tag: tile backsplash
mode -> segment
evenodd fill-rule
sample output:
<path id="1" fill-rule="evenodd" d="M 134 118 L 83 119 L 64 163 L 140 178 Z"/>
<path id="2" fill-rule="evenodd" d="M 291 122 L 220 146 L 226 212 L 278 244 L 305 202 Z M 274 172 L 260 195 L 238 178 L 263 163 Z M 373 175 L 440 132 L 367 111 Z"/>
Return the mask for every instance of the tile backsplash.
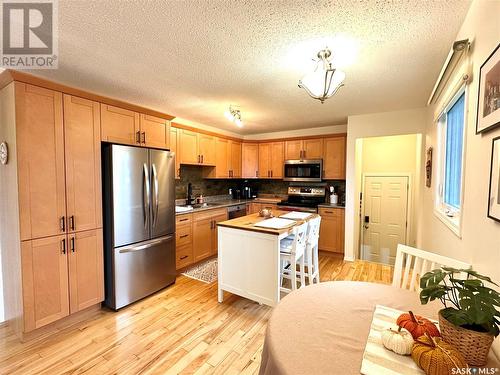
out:
<path id="1" fill-rule="evenodd" d="M 248 185 L 255 192 L 259 194 L 267 194 L 286 195 L 289 184 L 298 185 L 301 183 L 292 183 L 279 180 L 256 180 L 252 179 L 248 180 L 242 179 L 204 179 L 204 168 L 209 168 L 197 166 L 181 165 L 181 179 L 176 181 L 176 199 L 186 198 L 188 182 L 191 182 L 193 187 L 193 193 L 195 197 L 200 195 L 209 196 L 228 194 L 229 188 L 238 188 L 242 190 L 242 187 Z M 342 202 L 345 192 L 345 180 L 333 180 L 320 183 L 302 183 L 302 185 L 306 185 L 335 186 Z"/>

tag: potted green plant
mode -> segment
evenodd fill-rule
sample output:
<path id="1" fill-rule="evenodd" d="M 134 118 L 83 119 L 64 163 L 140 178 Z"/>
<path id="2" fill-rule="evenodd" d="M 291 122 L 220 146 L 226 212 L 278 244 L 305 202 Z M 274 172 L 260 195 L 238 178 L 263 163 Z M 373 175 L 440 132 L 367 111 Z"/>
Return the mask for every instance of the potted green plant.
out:
<path id="1" fill-rule="evenodd" d="M 487 283 L 498 286 L 488 277 L 469 269 L 458 269 L 444 267 L 425 273 L 420 280 L 420 298 L 422 305 L 439 298 L 445 308 L 439 311 L 439 321 L 441 333 L 444 340 L 457 348 L 465 358 L 468 364 L 480 367 L 486 363 L 489 351 L 494 339 L 500 332 L 500 312 L 497 308 L 500 304 L 500 294 L 495 290 L 484 285 Z"/>

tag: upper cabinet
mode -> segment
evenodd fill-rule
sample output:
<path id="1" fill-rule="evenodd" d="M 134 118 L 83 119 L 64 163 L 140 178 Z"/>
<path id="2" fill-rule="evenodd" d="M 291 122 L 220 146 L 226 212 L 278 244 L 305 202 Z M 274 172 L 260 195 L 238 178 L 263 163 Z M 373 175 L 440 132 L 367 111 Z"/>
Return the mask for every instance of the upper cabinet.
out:
<path id="1" fill-rule="evenodd" d="M 63 115 L 63 106 L 62 93 L 22 83 L 16 82 L 15 87 L 17 134 L 18 173 L 19 199 L 20 231 L 21 240 L 51 236 L 64 233 L 66 229 L 66 206 Z M 90 148 L 94 145 L 92 138 Z"/>
<path id="2" fill-rule="evenodd" d="M 94 229 L 102 226 L 101 177 L 100 138 L 100 126 L 99 103 L 85 99 L 64 94 L 64 126 L 65 148 L 66 184 L 66 193 L 68 224 L 68 230 L 72 232 Z"/>
<path id="3" fill-rule="evenodd" d="M 174 127 L 170 127 L 170 149 L 175 155 L 175 164 L 176 166 L 175 179 L 180 179 L 180 156 L 178 153 L 178 149 L 179 149 L 178 145 L 179 141 L 178 139 L 179 135 L 179 129 Z"/>
<path id="4" fill-rule="evenodd" d="M 170 147 L 169 142 L 170 137 L 169 126 L 169 121 L 158 117 L 139 113 L 129 110 L 105 104 L 101 104 L 101 138 L 103 141 L 123 144 L 138 145 L 155 148 L 167 149 Z"/>
<path id="5" fill-rule="evenodd" d="M 141 143 L 140 124 L 139 113 L 105 104 L 101 104 L 101 140 L 108 142 L 112 142 L 126 144 L 136 145 Z"/>
<path id="6" fill-rule="evenodd" d="M 144 114 L 140 114 L 140 131 L 142 144 L 148 147 L 166 149 L 170 148 L 170 126 L 169 121 L 161 118 L 148 115 Z"/>
<path id="7" fill-rule="evenodd" d="M 325 138 L 324 141 L 323 166 L 323 179 L 337 179 L 344 180 L 346 177 L 346 136 L 337 136 L 339 137 Z"/>
<path id="8" fill-rule="evenodd" d="M 284 142 L 269 142 L 265 143 L 259 143 L 259 178 L 268 178 L 279 179 L 283 178 L 284 149 Z"/>
<path id="9" fill-rule="evenodd" d="M 296 140 L 285 141 L 285 160 L 320 159 L 323 157 L 323 138 L 312 138 L 314 139 Z"/>
<path id="10" fill-rule="evenodd" d="M 259 143 L 242 143 L 242 178 L 259 178 Z"/>
<path id="11" fill-rule="evenodd" d="M 241 178 L 241 143 L 222 138 L 216 138 L 216 145 L 215 149 L 216 163 L 215 167 L 208 171 L 205 177 L 212 178 Z"/>
<path id="12" fill-rule="evenodd" d="M 229 156 L 230 164 L 230 178 L 242 178 L 242 143 L 230 140 L 229 142 L 230 158 Z"/>
<path id="13" fill-rule="evenodd" d="M 215 154 L 216 142 L 214 136 L 207 135 L 184 129 L 178 129 L 179 133 L 179 138 L 178 151 L 180 164 L 191 164 L 212 166 L 216 166 L 216 158 Z"/>

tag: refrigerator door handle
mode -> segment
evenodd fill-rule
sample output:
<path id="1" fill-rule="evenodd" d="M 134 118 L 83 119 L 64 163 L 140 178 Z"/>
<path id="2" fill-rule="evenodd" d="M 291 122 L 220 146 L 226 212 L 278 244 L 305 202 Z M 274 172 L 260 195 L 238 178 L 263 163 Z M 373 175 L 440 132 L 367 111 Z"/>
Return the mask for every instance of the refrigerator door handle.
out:
<path id="1" fill-rule="evenodd" d="M 159 205 L 159 190 L 158 175 L 156 167 L 156 166 L 153 162 L 152 167 L 152 173 L 153 183 L 152 188 L 154 188 L 154 206 L 152 211 L 153 215 L 153 222 L 152 224 L 154 228 L 156 225 L 158 215 Z"/>
<path id="2" fill-rule="evenodd" d="M 127 253 L 140 251 L 145 250 L 152 247 L 164 242 L 168 241 L 174 238 L 173 237 L 172 235 L 168 235 L 170 236 L 165 236 L 158 239 L 152 240 L 142 245 L 138 246 L 133 245 L 124 247 L 118 251 L 120 252 L 118 253 Z"/>
<path id="3" fill-rule="evenodd" d="M 150 190 L 149 177 L 148 166 L 144 162 L 143 167 L 143 179 L 144 177 L 143 184 L 143 210 L 144 224 L 144 228 L 147 228 L 148 224 L 149 209 L 150 195 Z"/>

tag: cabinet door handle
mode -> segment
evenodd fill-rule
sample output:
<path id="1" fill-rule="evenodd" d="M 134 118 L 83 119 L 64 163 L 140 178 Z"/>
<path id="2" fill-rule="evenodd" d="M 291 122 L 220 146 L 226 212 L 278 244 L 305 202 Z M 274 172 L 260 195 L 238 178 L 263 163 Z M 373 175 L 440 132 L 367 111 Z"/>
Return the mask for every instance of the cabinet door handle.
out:
<path id="1" fill-rule="evenodd" d="M 190 220 L 187 218 L 183 218 L 185 219 L 180 219 L 179 221 L 181 222 Z"/>
<path id="2" fill-rule="evenodd" d="M 272 170 L 270 171 L 271 177 L 272 179 L 273 176 L 273 171 Z"/>
<path id="3" fill-rule="evenodd" d="M 146 132 L 142 132 L 142 143 L 145 144 L 146 144 Z"/>
<path id="4" fill-rule="evenodd" d="M 69 217 L 69 225 L 71 229 L 71 230 L 75 230 L 75 216 L 73 215 Z"/>
<path id="5" fill-rule="evenodd" d="M 258 171 L 256 171 L 255 174 L 256 177 L 258 177 Z"/>
<path id="6" fill-rule="evenodd" d="M 60 221 L 60 230 L 63 232 L 65 232 L 66 229 L 64 228 L 66 227 L 65 222 L 65 217 L 63 216 L 61 216 Z"/>
<path id="7" fill-rule="evenodd" d="M 189 256 L 185 255 L 181 257 L 180 256 L 180 260 L 182 260 L 188 258 L 188 257 Z"/>
<path id="8" fill-rule="evenodd" d="M 186 235 L 181 235 L 180 238 L 184 238 L 189 236 L 189 234 L 184 234 Z"/>
<path id="9" fill-rule="evenodd" d="M 72 237 L 70 241 L 70 248 L 73 253 L 75 252 L 75 237 Z"/>
<path id="10" fill-rule="evenodd" d="M 201 157 L 202 156 L 198 155 L 198 164 L 202 163 L 201 162 Z"/>
<path id="11" fill-rule="evenodd" d="M 140 138 L 141 136 L 140 131 L 137 131 L 136 134 L 136 143 L 140 144 L 141 142 L 141 138 Z"/>
<path id="12" fill-rule="evenodd" d="M 201 162 L 203 165 L 204 161 L 204 155 L 201 155 Z"/>
<path id="13" fill-rule="evenodd" d="M 66 240 L 65 238 L 61 240 L 61 252 L 62 254 L 66 254 Z"/>

